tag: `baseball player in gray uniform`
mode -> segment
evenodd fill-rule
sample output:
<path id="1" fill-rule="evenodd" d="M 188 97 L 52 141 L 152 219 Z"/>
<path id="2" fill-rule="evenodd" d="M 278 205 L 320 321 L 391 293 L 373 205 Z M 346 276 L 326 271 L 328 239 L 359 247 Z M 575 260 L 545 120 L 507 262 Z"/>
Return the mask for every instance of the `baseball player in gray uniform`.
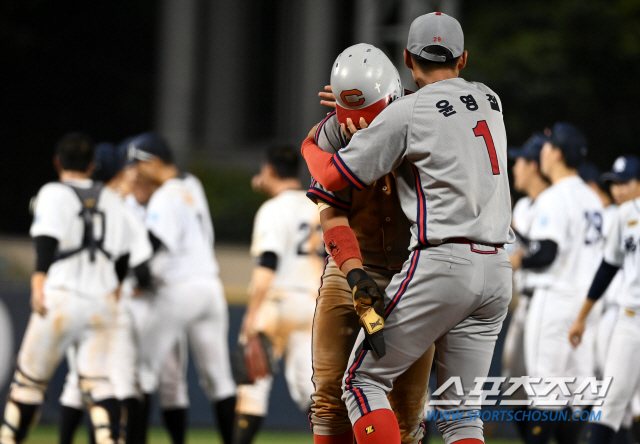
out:
<path id="1" fill-rule="evenodd" d="M 351 256 L 341 267 L 353 289 L 356 308 L 366 304 L 372 307 L 365 319 L 373 321 L 367 334 L 383 331 L 387 351 L 382 357 L 363 346 L 365 335 L 361 330 L 343 380 L 343 395 L 358 443 L 401 443 L 398 425 L 387 398 L 395 380 L 434 343 L 438 354 L 436 369 L 438 385 L 454 377 L 459 378 L 464 395 L 445 391 L 441 398 L 456 405 L 445 409 L 475 409 L 463 400 L 475 401 L 471 393 L 477 377 L 487 376 L 497 336 L 505 318 L 512 291 L 512 272 L 504 244 L 516 240 L 510 226 L 511 208 L 507 169 L 506 137 L 500 99 L 484 84 L 469 82 L 457 76 L 467 61 L 462 30 L 457 20 L 440 12 L 417 17 L 410 28 L 405 60 L 419 89 L 416 93 L 400 98 L 384 109 L 369 127 L 362 118 L 359 131 L 350 119 L 345 126 L 353 135 L 348 146 L 328 158 L 327 169 L 344 179 L 324 188 L 334 191 L 348 185 L 361 189 L 385 174 L 395 171 L 401 205 L 411 224 L 411 254 L 400 273 L 394 276 L 382 299 L 373 282 L 363 270 L 354 245 L 355 237 L 344 232 L 334 239 L 328 239 L 332 255 L 350 251 Z M 437 423 L 446 443 L 483 443 L 482 421 L 476 417 L 440 419 Z M 315 127 L 302 145 L 320 155 L 313 140 Z"/>
<path id="2" fill-rule="evenodd" d="M 90 415 L 95 431 L 95 439 L 98 444 L 114 444 L 117 440 L 120 410 L 109 376 L 109 354 L 117 312 L 117 290 L 127 268 L 127 256 L 130 250 L 131 237 L 126 212 L 118 195 L 89 179 L 94 157 L 94 145 L 88 137 L 79 133 L 73 133 L 64 137 L 58 144 L 55 161 L 61 182 L 46 184 L 39 192 L 35 203 L 34 220 L 30 231 L 36 247 L 36 270 L 32 276 L 32 314 L 18 355 L 14 379 L 4 413 L 4 419 L 0 432 L 0 444 L 17 444 L 25 439 L 30 425 L 36 421 L 38 408 L 43 401 L 47 384 L 68 347 L 75 346 L 81 387 L 88 403 Z"/>

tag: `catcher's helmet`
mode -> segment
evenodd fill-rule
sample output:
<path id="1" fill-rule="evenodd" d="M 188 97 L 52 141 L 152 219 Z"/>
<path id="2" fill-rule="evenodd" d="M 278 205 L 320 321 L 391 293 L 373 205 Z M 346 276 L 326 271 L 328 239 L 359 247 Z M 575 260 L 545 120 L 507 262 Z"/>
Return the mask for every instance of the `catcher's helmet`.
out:
<path id="1" fill-rule="evenodd" d="M 389 103 L 403 95 L 403 90 L 397 69 L 383 52 L 372 45 L 360 43 L 352 46 L 344 50 L 337 58 L 333 66 L 330 83 L 336 99 L 337 118 L 340 123 L 346 123 L 347 118 L 351 118 L 355 125 L 359 126 L 360 117 L 364 117 L 369 124 Z"/>

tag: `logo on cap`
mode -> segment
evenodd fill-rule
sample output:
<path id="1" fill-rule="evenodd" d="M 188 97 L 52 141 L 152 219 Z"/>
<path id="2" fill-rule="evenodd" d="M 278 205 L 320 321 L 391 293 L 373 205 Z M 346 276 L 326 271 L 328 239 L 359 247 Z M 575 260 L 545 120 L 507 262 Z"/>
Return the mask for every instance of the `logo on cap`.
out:
<path id="1" fill-rule="evenodd" d="M 356 89 L 352 89 L 350 90 L 346 90 L 341 92 L 340 96 L 344 103 L 349 106 L 357 106 L 362 105 L 365 101 L 363 94 L 360 90 Z"/>
<path id="2" fill-rule="evenodd" d="M 626 158 L 622 157 L 618 157 L 614 163 L 613 167 L 613 171 L 618 173 L 623 172 L 626 168 L 627 162 Z"/>

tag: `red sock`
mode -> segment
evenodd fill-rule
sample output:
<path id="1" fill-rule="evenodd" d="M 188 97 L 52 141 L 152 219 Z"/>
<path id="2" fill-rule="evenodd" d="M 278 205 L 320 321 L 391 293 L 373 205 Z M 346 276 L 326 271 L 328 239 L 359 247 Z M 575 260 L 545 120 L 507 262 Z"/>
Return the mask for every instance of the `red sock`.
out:
<path id="1" fill-rule="evenodd" d="M 314 444 L 353 444 L 354 440 L 352 430 L 347 430 L 347 431 L 338 435 L 314 435 Z"/>
<path id="2" fill-rule="evenodd" d="M 401 444 L 401 438 L 398 424 L 394 413 L 388 409 L 377 409 L 365 415 L 358 420 L 354 426 L 354 433 L 358 444 Z"/>
<path id="3" fill-rule="evenodd" d="M 481 440 L 471 438 L 468 438 L 460 440 L 454 442 L 453 444 L 483 444 L 485 443 Z"/>

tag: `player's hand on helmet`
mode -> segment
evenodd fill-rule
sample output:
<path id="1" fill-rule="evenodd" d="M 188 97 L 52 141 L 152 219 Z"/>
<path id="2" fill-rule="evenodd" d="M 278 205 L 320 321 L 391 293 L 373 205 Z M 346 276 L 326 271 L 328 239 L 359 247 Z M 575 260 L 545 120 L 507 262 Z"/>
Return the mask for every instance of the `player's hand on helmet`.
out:
<path id="1" fill-rule="evenodd" d="M 327 92 L 319 92 L 318 95 L 322 100 L 320 101 L 321 105 L 334 109 L 336 108 L 335 96 L 332 91 L 331 85 L 326 85 L 323 89 Z"/>
<path id="2" fill-rule="evenodd" d="M 581 319 L 577 319 L 569 329 L 569 340 L 573 346 L 573 347 L 577 347 L 581 342 L 582 337 L 586 328 L 585 321 Z"/>
<path id="3" fill-rule="evenodd" d="M 386 352 L 383 334 L 385 309 L 383 297 L 374 280 L 362 269 L 356 268 L 350 271 L 347 275 L 347 280 L 352 290 L 353 300 L 355 309 L 360 318 L 361 323 L 365 330 L 365 334 L 370 347 L 376 354 L 380 358 L 384 356 Z"/>
<path id="4" fill-rule="evenodd" d="M 340 124 L 343 134 L 348 138 L 346 139 L 351 139 L 354 134 L 358 131 L 358 129 L 351 119 L 347 117 L 347 124 Z M 360 129 L 364 129 L 368 127 L 368 122 L 361 116 L 359 120 Z"/>

